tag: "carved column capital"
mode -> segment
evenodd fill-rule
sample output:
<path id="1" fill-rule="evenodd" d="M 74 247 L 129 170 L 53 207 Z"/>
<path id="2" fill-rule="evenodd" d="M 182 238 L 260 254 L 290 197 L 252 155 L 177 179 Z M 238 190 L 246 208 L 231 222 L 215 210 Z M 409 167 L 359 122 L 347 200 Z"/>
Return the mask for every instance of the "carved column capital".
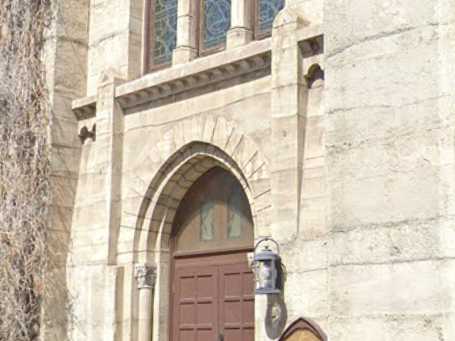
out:
<path id="1" fill-rule="evenodd" d="M 153 289 L 155 286 L 157 274 L 156 273 L 156 267 L 151 265 L 143 264 L 136 264 L 135 267 L 135 277 L 137 281 L 138 289 Z"/>

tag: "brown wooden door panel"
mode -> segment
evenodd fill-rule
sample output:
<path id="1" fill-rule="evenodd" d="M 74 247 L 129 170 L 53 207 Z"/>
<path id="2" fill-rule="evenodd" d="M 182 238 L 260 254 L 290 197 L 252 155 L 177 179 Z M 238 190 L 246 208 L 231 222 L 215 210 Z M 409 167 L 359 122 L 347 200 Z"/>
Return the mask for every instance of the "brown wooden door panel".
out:
<path id="1" fill-rule="evenodd" d="M 174 285 L 175 287 L 173 317 L 173 341 L 185 341 L 189 340 L 200 341 L 215 341 L 218 334 L 218 268 L 215 266 L 200 266 L 198 267 L 191 267 L 179 268 L 175 270 Z"/>
<path id="2" fill-rule="evenodd" d="M 220 340 L 229 341 L 254 341 L 254 280 L 253 275 L 246 261 L 246 254 L 239 254 L 220 256 L 216 259 L 222 264 L 213 265 L 213 259 L 205 257 L 190 260 L 180 259 L 175 262 L 174 285 L 173 341 L 216 341 Z M 233 259 L 237 263 L 232 263 Z"/>
<path id="3" fill-rule="evenodd" d="M 224 336 L 224 341 L 254 341 L 254 285 L 252 273 L 246 262 L 236 264 L 220 266 L 220 277 L 220 302 L 219 306 L 220 312 L 220 331 Z"/>

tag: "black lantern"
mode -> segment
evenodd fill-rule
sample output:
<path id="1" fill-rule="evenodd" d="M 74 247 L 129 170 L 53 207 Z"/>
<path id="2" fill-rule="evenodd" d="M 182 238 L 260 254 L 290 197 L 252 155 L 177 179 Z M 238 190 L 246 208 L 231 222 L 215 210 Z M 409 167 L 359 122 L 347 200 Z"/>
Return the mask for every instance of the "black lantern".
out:
<path id="1" fill-rule="evenodd" d="M 279 255 L 279 246 L 277 242 L 269 237 L 267 237 L 262 239 L 256 244 L 254 258 L 253 267 L 256 279 L 256 295 L 280 294 L 281 292 L 282 274 L 281 259 Z M 259 245 L 268 241 L 270 241 L 276 244 L 278 253 L 273 252 L 267 244 L 260 252 L 257 252 Z"/>

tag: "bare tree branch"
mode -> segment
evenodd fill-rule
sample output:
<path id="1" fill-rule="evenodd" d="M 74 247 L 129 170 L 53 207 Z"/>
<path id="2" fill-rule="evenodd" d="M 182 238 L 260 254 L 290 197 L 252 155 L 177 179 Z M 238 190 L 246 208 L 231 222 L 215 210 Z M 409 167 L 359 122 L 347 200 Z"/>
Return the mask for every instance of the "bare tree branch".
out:
<path id="1" fill-rule="evenodd" d="M 44 33 L 50 22 L 51 10 L 51 0 L 1 0 L 0 5 L 0 341 L 24 341 L 37 340 L 39 336 L 42 298 L 48 288 L 44 279 L 49 256 L 46 247 L 49 215 L 50 195 L 50 153 L 49 130 L 51 119 L 42 60 L 42 51 L 44 44 Z"/>

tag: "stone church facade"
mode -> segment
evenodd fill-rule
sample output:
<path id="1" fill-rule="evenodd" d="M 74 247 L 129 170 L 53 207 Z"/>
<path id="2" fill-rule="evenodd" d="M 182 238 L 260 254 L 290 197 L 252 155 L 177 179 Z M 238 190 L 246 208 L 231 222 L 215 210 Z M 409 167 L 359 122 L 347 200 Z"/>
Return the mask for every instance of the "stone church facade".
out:
<path id="1" fill-rule="evenodd" d="M 45 300 L 43 340 L 164 341 L 229 341 L 296 340 L 370 341 L 401 340 L 430 341 L 455 339 L 455 130 L 453 94 L 455 78 L 455 0 L 396 1 L 310 0 L 61 0 L 57 6 L 55 23 L 47 40 L 45 58 L 50 95 L 54 111 L 52 131 L 53 155 L 52 242 L 56 266 L 53 276 L 63 290 Z M 255 295 L 251 261 L 256 241 L 269 236 L 278 243 L 285 274 L 281 295 Z"/>

